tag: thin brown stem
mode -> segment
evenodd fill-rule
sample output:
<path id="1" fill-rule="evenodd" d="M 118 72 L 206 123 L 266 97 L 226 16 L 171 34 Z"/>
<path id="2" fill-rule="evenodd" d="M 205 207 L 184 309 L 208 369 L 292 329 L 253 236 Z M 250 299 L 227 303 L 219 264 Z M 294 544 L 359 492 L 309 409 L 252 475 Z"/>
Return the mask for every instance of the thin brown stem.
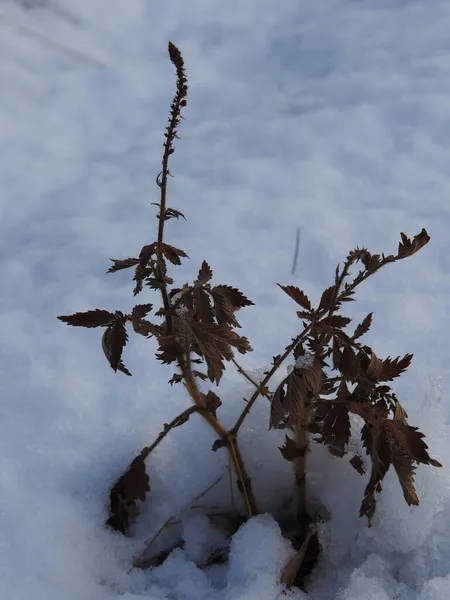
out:
<path id="1" fill-rule="evenodd" d="M 260 395 L 267 397 L 270 401 L 272 397 L 270 391 L 261 387 L 240 365 L 233 357 L 231 361 L 236 367 L 239 373 L 243 375 L 259 392 Z"/>
<path id="2" fill-rule="evenodd" d="M 171 430 L 181 425 L 187 421 L 192 414 L 196 413 L 200 413 L 203 409 L 197 406 L 191 406 L 178 415 L 169 423 L 165 424 L 164 428 L 160 433 L 154 442 L 150 446 L 144 447 L 140 453 L 141 458 L 144 460 L 149 456 L 168 434 Z"/>
<path id="3" fill-rule="evenodd" d="M 151 547 L 164 530 L 176 523 L 180 516 L 189 510 L 196 502 L 202 498 L 223 479 L 223 475 L 221 475 L 211 484 L 204 490 L 193 498 L 187 507 L 182 510 L 176 515 L 171 516 L 166 520 L 152 537 L 145 545 L 144 549 L 139 554 L 133 561 L 133 567 L 138 568 L 145 568 L 148 561 L 145 560 L 145 556 Z"/>
<path id="4" fill-rule="evenodd" d="M 231 430 L 235 436 L 236 435 L 260 394 L 260 389 L 264 388 L 284 361 L 295 348 L 299 344 L 306 339 L 307 336 L 315 324 L 315 320 L 305 328 L 301 334 L 299 334 L 291 344 L 287 346 L 284 352 L 274 363 L 272 367 L 257 388 L 247 403 L 243 411 Z"/>

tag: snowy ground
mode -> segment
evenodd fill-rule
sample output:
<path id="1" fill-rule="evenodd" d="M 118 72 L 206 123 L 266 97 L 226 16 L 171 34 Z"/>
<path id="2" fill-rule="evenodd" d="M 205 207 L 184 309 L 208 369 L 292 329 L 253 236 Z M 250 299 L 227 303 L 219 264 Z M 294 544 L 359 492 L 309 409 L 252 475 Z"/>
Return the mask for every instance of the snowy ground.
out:
<path id="1" fill-rule="evenodd" d="M 68 329 L 55 316 L 96 307 L 127 310 L 134 304 L 127 275 L 104 276 L 110 257 L 133 256 L 155 236 L 154 208 L 163 130 L 175 82 L 166 49 L 169 38 L 181 48 L 187 65 L 190 93 L 177 152 L 172 163 L 171 204 L 185 213 L 189 223 L 170 221 L 166 235 L 192 257 L 180 270 L 182 282 L 192 278 L 204 258 L 213 266 L 217 281 L 239 286 L 257 305 L 242 312 L 241 322 L 256 351 L 242 362 L 249 368 L 264 368 L 299 328 L 293 304 L 273 283 L 297 283 L 315 300 L 331 281 L 335 266 L 352 247 L 365 245 L 375 252 L 396 252 L 400 230 L 412 236 L 425 227 L 433 239 L 421 253 L 384 271 L 364 285 L 350 314 L 360 318 L 373 309 L 376 319 L 367 340 L 380 356 L 416 354 L 411 368 L 396 387 L 413 424 L 419 424 L 429 440 L 431 454 L 445 464 L 442 470 L 420 467 L 417 480 L 421 506 L 408 508 L 395 477 L 388 477 L 372 529 L 357 515 L 365 480 L 323 448 L 314 448 L 310 464 L 313 489 L 334 517 L 320 532 L 325 552 L 311 584 L 311 600 L 444 600 L 450 596 L 449 348 L 450 230 L 450 3 L 444 0 L 281 0 L 209 2 L 205 0 L 0 0 L 0 159 L 1 287 L 0 300 L 2 399 L 0 405 L 0 578 L 3 597 L 13 600 L 194 599 L 273 600 L 281 593 L 276 582 L 291 549 L 268 514 L 249 521 L 233 540 L 229 570 L 206 575 L 192 563 L 218 534 L 200 520 L 184 523 L 185 550 L 176 550 L 164 566 L 149 573 L 128 572 L 130 561 L 162 523 L 227 469 L 224 455 L 206 451 L 214 438 L 195 418 L 172 434 L 149 461 L 152 491 L 132 539 L 103 530 L 108 488 L 138 449 L 153 440 L 162 426 L 187 405 L 183 391 L 165 385 L 171 371 L 154 362 L 151 343 L 134 337 L 125 357 L 134 377 L 113 374 L 102 355 L 97 332 Z M 279 456 L 280 434 L 267 432 L 268 406 L 260 399 L 243 431 L 243 447 L 263 509 L 270 510 L 290 492 L 290 469 Z M 249 389 L 232 371 L 224 383 L 224 421 L 232 423 Z M 296 228 L 301 227 L 300 259 L 295 279 L 290 272 Z M 230 502 L 227 476 L 208 498 L 208 502 Z"/>

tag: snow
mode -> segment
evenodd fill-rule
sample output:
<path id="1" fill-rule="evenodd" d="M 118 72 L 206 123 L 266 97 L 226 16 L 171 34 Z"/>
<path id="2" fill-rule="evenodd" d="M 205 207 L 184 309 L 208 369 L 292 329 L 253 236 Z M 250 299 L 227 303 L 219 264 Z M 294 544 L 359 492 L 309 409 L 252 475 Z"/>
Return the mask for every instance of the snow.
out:
<path id="1" fill-rule="evenodd" d="M 268 401 L 258 400 L 240 434 L 241 445 L 263 514 L 247 522 L 232 538 L 229 565 L 200 569 L 194 564 L 224 539 L 220 528 L 188 508 L 194 498 L 220 476 L 224 477 L 201 502 L 224 509 L 232 505 L 226 455 L 209 451 L 215 437 L 195 416 L 171 433 L 147 462 L 152 489 L 130 538 L 103 529 L 109 488 L 137 452 L 155 439 L 163 425 L 188 406 L 182 386 L 167 386 L 172 371 L 154 361 L 152 342 L 133 335 L 123 358 L 134 377 L 113 373 L 103 357 L 98 331 L 69 329 L 55 316 L 95 308 L 127 310 L 135 304 L 127 274 L 104 275 L 111 257 L 133 256 L 155 237 L 154 203 L 165 122 L 174 87 L 173 69 L 166 54 L 169 39 L 178 45 L 185 58 L 189 84 L 188 104 L 171 166 L 169 205 L 182 211 L 189 221 L 169 221 L 166 239 L 187 252 L 191 259 L 178 268 L 180 282 L 193 280 L 204 258 L 214 268 L 214 281 L 237 286 L 257 304 L 239 312 L 239 320 L 256 351 L 238 359 L 257 378 L 299 329 L 294 303 L 274 283 L 299 285 L 315 304 L 334 276 L 335 267 L 357 244 L 376 252 L 395 253 L 401 230 L 412 236 L 426 227 L 432 242 L 416 256 L 386 268 L 358 290 L 357 301 L 346 313 L 358 322 L 373 310 L 374 324 L 365 339 L 381 357 L 415 353 L 412 366 L 395 388 L 411 419 L 426 434 L 432 456 L 444 463 L 444 468 L 419 467 L 416 480 L 420 506 L 407 507 L 394 474 L 388 473 L 372 528 L 357 516 L 365 482 L 348 463 L 315 444 L 308 459 L 312 501 L 325 506 L 332 518 L 319 527 L 323 553 L 309 586 L 311 600 L 445 600 L 450 594 L 449 368 L 450 218 L 450 78 L 449 3 L 444 0 L 314 0 L 207 2 L 203 0 L 1 0 L 0 5 L 2 94 L 0 100 L 0 302 L 2 399 L 0 405 L 0 577 L 3 597 L 15 600 L 167 600 L 276 600 L 282 591 L 277 583 L 282 567 L 294 551 L 270 513 L 281 508 L 291 493 L 292 471 L 279 452 L 285 433 L 268 430 Z M 185 544 L 153 571 L 129 570 L 133 559 L 168 518 L 180 514 L 179 523 L 159 544 L 181 535 Z M 223 422 L 232 425 L 252 387 L 231 369 L 220 388 Z M 297 227 L 301 230 L 297 276 L 289 275 Z M 287 373 L 284 366 L 271 384 L 275 386 Z M 291 597 L 305 598 L 298 589 Z"/>

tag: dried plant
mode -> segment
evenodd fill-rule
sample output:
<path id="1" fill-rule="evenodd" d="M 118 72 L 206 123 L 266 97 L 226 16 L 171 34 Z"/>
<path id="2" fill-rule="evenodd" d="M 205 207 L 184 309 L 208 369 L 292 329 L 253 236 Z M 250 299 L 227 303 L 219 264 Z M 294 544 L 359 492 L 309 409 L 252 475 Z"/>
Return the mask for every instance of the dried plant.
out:
<path id="1" fill-rule="evenodd" d="M 382 481 L 391 465 L 395 469 L 407 503 L 414 506 L 419 502 L 414 486 L 414 475 L 417 464 L 442 466 L 429 456 L 423 434 L 407 422 L 407 414 L 389 384 L 410 366 L 412 356 L 380 359 L 371 348 L 359 341 L 372 325 L 372 312 L 350 332 L 351 319 L 341 314 L 341 309 L 354 298 L 356 288 L 383 267 L 413 255 L 429 242 L 425 229 L 411 239 L 402 233 L 397 255 L 372 254 L 365 248 L 352 249 L 342 266 L 336 268 L 333 284 L 324 291 L 316 309 L 299 287 L 278 285 L 299 307 L 297 313 L 303 329 L 274 360 L 262 381 L 257 382 L 236 362 L 235 351 L 243 354 L 252 350 L 248 339 L 238 333 L 240 326 L 235 313 L 253 303 L 239 290 L 229 285 L 212 283 L 213 272 L 206 260 L 201 264 L 195 282 L 175 285 L 167 267 L 180 265 L 188 254 L 164 240 L 165 222 L 185 216 L 178 210 L 167 206 L 167 194 L 170 156 L 174 153 L 188 88 L 183 58 L 175 45 L 169 42 L 169 56 L 176 70 L 176 88 L 164 136 L 161 170 L 156 179 L 159 190 L 157 240 L 143 247 L 136 258 L 113 259 L 108 274 L 133 267 L 134 296 L 143 293 L 144 286 L 160 294 L 162 305 L 156 311 L 152 303 L 136 304 L 128 313 L 98 309 L 57 318 L 69 325 L 103 329 L 102 348 L 112 370 L 131 376 L 121 357 L 128 340 L 127 328 L 157 343 L 156 358 L 164 364 L 176 366 L 176 371 L 168 383 L 183 384 L 194 404 L 167 424 L 152 446 L 143 448 L 111 489 L 108 525 L 125 534 L 139 511 L 138 500 L 143 501 L 151 488 L 144 461 L 172 429 L 185 423 L 196 412 L 207 422 L 217 437 L 212 449 L 227 448 L 249 517 L 257 514 L 258 510 L 251 483 L 238 443 L 240 428 L 260 394 L 270 399 L 270 427 L 291 431 L 280 450 L 283 457 L 293 463 L 295 484 L 294 505 L 297 522 L 296 553 L 282 575 L 282 583 L 300 585 L 302 569 L 315 561 L 309 549 L 319 547 L 317 533 L 308 510 L 306 488 L 307 458 L 312 434 L 318 442 L 326 445 L 334 456 L 343 457 L 347 452 L 350 435 L 350 413 L 361 418 L 361 440 L 371 462 L 371 472 L 359 512 L 371 523 Z M 233 427 L 228 431 L 217 416 L 222 400 L 212 389 L 205 393 L 199 388 L 199 380 L 219 385 L 228 361 L 256 388 Z M 269 387 L 273 375 L 287 358 L 294 358 L 294 367 L 272 393 Z M 355 454 L 349 462 L 361 475 L 365 473 L 363 458 Z M 351 269 L 358 266 L 359 270 L 352 276 Z"/>

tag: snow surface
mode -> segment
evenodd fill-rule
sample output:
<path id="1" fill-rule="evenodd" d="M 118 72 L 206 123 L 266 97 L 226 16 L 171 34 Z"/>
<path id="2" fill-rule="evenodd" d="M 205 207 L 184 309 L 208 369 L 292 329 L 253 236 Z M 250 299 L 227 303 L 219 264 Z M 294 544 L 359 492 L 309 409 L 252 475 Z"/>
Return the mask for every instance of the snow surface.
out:
<path id="1" fill-rule="evenodd" d="M 376 252 L 395 252 L 401 230 L 412 236 L 425 227 L 433 239 L 421 253 L 387 269 L 365 284 L 348 314 L 358 320 L 374 310 L 374 326 L 366 338 L 380 356 L 415 353 L 413 365 L 396 387 L 411 420 L 427 434 L 431 455 L 444 463 L 444 469 L 419 468 L 417 479 L 420 507 L 407 507 L 395 476 L 388 474 L 372 529 L 357 514 L 366 479 L 321 447 L 314 447 L 310 457 L 311 492 L 333 516 L 319 531 L 324 551 L 311 583 L 309 597 L 314 600 L 444 600 L 450 597 L 449 349 L 450 229 L 450 2 L 435 0 L 269 0 L 44 0 L 0 1 L 2 95 L 0 99 L 1 346 L 2 400 L 0 404 L 0 596 L 13 600 L 163 600 L 272 600 L 279 597 L 278 576 L 292 550 L 269 513 L 247 522 L 233 538 L 229 566 L 201 571 L 194 563 L 220 540 L 220 531 L 199 515 L 188 515 L 180 528 L 186 545 L 174 551 L 164 565 L 149 572 L 129 571 L 130 562 L 167 518 L 179 512 L 218 476 L 225 476 L 202 503 L 231 505 L 225 454 L 208 452 L 215 437 L 196 418 L 170 434 L 148 462 L 152 491 L 130 538 L 103 529 L 109 487 L 139 449 L 155 439 L 162 426 L 187 406 L 182 389 L 166 385 L 172 372 L 154 361 L 152 343 L 134 336 L 123 356 L 134 377 L 113 374 L 102 355 L 98 332 L 65 328 L 55 316 L 96 307 L 126 310 L 134 305 L 127 274 L 104 276 L 110 257 L 133 256 L 155 237 L 154 211 L 163 131 L 175 83 L 166 48 L 169 38 L 180 47 L 186 60 L 190 92 L 170 181 L 170 205 L 185 212 L 189 222 L 169 222 L 166 236 L 192 257 L 179 270 L 181 282 L 192 280 L 204 258 L 214 267 L 216 282 L 238 285 L 256 304 L 240 313 L 240 320 L 256 351 L 240 361 L 257 376 L 299 328 L 294 304 L 274 283 L 298 284 L 315 302 L 332 279 L 336 263 L 358 244 Z M 242 430 L 241 444 L 262 510 L 272 512 L 290 495 L 292 473 L 278 452 L 283 432 L 268 432 L 268 405 L 260 398 Z M 238 415 L 251 387 L 231 370 L 221 388 L 223 420 L 228 424 Z M 297 227 L 302 228 L 297 276 L 289 275 Z"/>

